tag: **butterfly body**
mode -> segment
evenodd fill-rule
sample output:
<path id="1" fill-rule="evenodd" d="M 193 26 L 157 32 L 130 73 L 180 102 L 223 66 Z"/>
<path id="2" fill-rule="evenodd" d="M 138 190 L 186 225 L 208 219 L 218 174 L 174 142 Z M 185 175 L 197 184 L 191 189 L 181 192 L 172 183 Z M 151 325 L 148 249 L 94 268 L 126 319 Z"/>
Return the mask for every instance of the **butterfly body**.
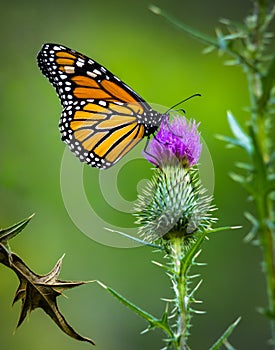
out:
<path id="1" fill-rule="evenodd" d="M 59 125 L 62 139 L 76 155 L 80 160 L 94 167 L 105 169 L 113 165 L 145 137 L 152 135 L 158 128 L 164 116 L 154 110 L 133 90 L 105 68 L 93 60 L 79 53 L 64 46 L 55 44 L 45 44 L 42 48 L 37 57 L 39 68 L 55 88 L 63 107 Z"/>

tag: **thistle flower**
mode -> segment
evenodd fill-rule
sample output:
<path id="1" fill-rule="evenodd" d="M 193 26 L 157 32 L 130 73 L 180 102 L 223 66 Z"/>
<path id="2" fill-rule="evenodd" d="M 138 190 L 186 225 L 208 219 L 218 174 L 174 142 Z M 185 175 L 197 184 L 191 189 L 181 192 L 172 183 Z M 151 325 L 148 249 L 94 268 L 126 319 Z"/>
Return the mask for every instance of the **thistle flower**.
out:
<path id="1" fill-rule="evenodd" d="M 214 209 L 211 203 L 213 197 L 206 195 L 206 191 L 201 185 L 199 177 L 198 170 L 195 166 L 198 162 L 201 153 L 202 147 L 199 134 L 197 129 L 198 125 L 194 120 L 189 122 L 183 117 L 175 117 L 171 122 L 167 119 L 162 123 L 159 131 L 155 137 L 151 142 L 145 155 L 146 159 L 157 166 L 154 170 L 154 175 L 138 198 L 135 209 L 136 223 L 140 224 L 139 229 L 139 235 L 144 239 L 151 242 L 159 238 L 170 239 L 173 237 L 181 237 L 185 243 L 189 242 L 195 232 L 206 229 L 215 220 L 211 216 L 211 211 Z"/>
<path id="2" fill-rule="evenodd" d="M 145 157 L 155 165 L 158 160 L 160 166 L 166 163 L 171 163 L 172 159 L 176 159 L 187 166 L 192 166 L 198 163 L 202 148 L 200 141 L 200 137 L 197 129 L 199 125 L 194 120 L 189 122 L 183 117 L 175 117 L 170 123 L 167 117 L 162 123 L 159 131 L 155 137 L 151 142 L 149 146 L 148 152 L 145 153 Z"/>

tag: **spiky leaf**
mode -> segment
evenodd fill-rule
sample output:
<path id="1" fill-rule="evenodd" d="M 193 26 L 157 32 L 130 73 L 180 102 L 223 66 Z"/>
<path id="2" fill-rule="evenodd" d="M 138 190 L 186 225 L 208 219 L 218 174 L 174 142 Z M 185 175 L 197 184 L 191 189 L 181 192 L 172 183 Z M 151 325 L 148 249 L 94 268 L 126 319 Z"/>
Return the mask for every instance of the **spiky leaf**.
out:
<path id="1" fill-rule="evenodd" d="M 161 319 L 155 317 L 134 304 L 112 288 L 107 286 L 101 282 L 97 281 L 99 285 L 109 292 L 109 293 L 117 299 L 123 304 L 140 316 L 148 322 L 149 324 L 148 330 L 155 328 L 159 328 L 163 330 L 168 336 L 172 336 L 172 332 L 168 323 L 167 311 L 167 307 L 165 310 L 163 315 Z"/>
<path id="2" fill-rule="evenodd" d="M 61 268 L 62 257 L 57 263 L 53 269 L 47 274 L 43 276 L 37 274 L 30 270 L 20 257 L 14 253 L 10 252 L 4 245 L 0 243 L 0 262 L 6 265 L 15 272 L 20 282 L 14 297 L 13 304 L 21 299 L 22 303 L 21 310 L 17 326 L 18 327 L 22 324 L 27 314 L 37 308 L 42 308 L 52 319 L 63 332 L 75 339 L 82 341 L 86 341 L 94 345 L 94 341 L 89 338 L 83 337 L 76 332 L 74 330 L 67 322 L 58 309 L 56 298 L 65 290 L 76 287 L 85 283 L 85 282 L 62 281 L 57 279 Z"/>
<path id="3" fill-rule="evenodd" d="M 26 226 L 33 217 L 34 215 L 33 213 L 32 215 L 25 219 L 24 219 L 17 223 L 9 227 L 4 229 L 0 229 L 0 243 L 4 245 L 9 249 L 8 242 L 11 239 L 21 232 Z"/>
<path id="4" fill-rule="evenodd" d="M 228 338 L 239 323 L 241 319 L 241 317 L 239 317 L 236 321 L 229 326 L 223 334 L 215 343 L 209 350 L 218 350 L 220 349 L 222 345 L 226 343 Z M 230 348 L 233 350 L 233 347 Z"/>

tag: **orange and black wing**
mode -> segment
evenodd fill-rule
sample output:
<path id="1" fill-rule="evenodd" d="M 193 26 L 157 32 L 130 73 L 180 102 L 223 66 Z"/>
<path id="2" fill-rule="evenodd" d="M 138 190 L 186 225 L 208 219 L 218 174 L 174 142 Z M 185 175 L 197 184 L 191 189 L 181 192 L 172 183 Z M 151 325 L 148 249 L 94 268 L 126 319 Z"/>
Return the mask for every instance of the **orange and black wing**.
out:
<path id="1" fill-rule="evenodd" d="M 108 168 L 114 164 L 137 144 L 144 136 L 148 136 L 156 131 L 161 122 L 162 115 L 152 109 L 141 97 L 104 67 L 93 60 L 73 50 L 57 44 L 45 44 L 38 55 L 38 65 L 42 72 L 54 86 L 61 101 L 63 109 L 59 125 L 63 140 L 67 143 L 72 151 L 78 156 L 80 160 L 92 166 L 100 168 Z"/>

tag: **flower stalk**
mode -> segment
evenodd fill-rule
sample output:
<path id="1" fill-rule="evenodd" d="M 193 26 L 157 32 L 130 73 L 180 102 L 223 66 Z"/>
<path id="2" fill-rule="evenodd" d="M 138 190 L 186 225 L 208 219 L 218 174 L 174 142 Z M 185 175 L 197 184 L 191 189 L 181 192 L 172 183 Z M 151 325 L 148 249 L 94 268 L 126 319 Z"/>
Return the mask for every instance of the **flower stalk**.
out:
<path id="1" fill-rule="evenodd" d="M 169 319 L 174 321 L 171 326 L 172 336 L 168 336 L 166 349 L 185 350 L 189 349 L 188 340 L 192 311 L 191 304 L 196 302 L 193 295 L 198 286 L 192 289 L 192 278 L 189 274 L 190 268 L 196 264 L 195 259 L 198 253 L 198 249 L 205 237 L 207 231 L 215 220 L 211 215 L 214 207 L 211 203 L 213 197 L 205 195 L 205 191 L 200 182 L 197 166 L 201 151 L 200 137 L 197 129 L 198 125 L 193 121 L 188 122 L 184 117 L 174 117 L 172 121 L 165 120 L 156 136 L 150 143 L 146 157 L 150 162 L 157 166 L 154 171 L 154 175 L 138 198 L 136 208 L 137 223 L 140 224 L 139 235 L 145 240 L 149 242 L 159 241 L 166 251 L 167 265 L 158 264 L 168 272 L 174 293 L 174 298 L 169 302 L 172 304 Z"/>
<path id="2" fill-rule="evenodd" d="M 184 245 L 181 238 L 174 238 L 171 242 L 171 261 L 173 264 L 174 274 L 170 276 L 172 281 L 173 291 L 174 289 L 176 308 L 177 308 L 176 312 L 177 316 L 176 317 L 177 321 L 175 333 L 175 349 L 180 350 L 184 350 L 188 349 L 187 345 L 187 341 L 189 333 L 190 322 L 191 318 L 190 313 L 190 306 L 188 292 L 188 277 L 185 273 L 183 266 L 183 259 L 185 251 Z"/>

